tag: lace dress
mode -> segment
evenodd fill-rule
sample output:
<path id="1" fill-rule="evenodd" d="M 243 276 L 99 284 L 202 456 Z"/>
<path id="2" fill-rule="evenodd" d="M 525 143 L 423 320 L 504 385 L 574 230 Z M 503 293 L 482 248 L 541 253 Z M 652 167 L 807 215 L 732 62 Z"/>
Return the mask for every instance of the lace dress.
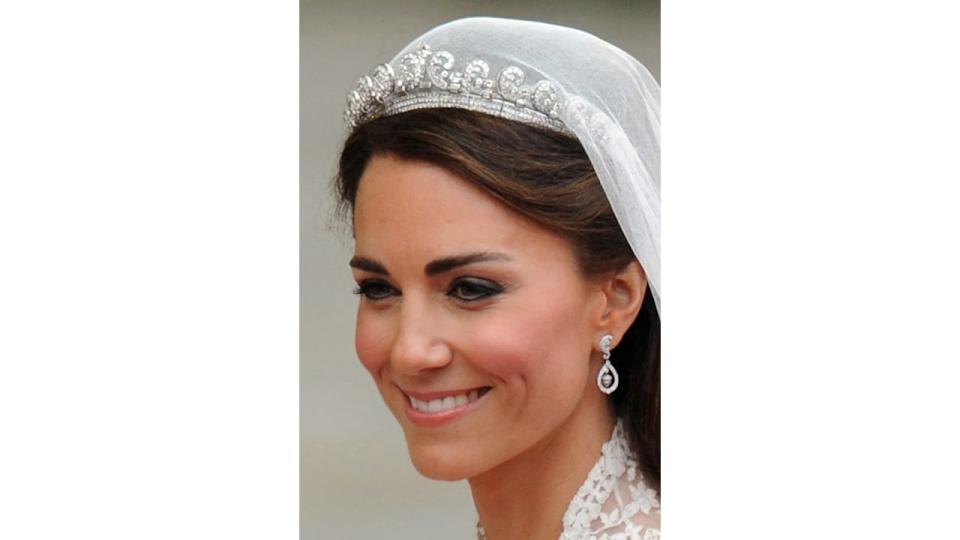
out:
<path id="1" fill-rule="evenodd" d="M 651 540 L 660 538 L 660 502 L 656 491 L 645 484 L 643 477 L 637 467 L 637 461 L 630 451 L 622 423 L 618 419 L 610 440 L 603 445 L 600 457 L 570 503 L 563 517 L 563 532 L 558 540 Z M 482 526 L 478 523 L 477 540 L 487 540 Z"/>

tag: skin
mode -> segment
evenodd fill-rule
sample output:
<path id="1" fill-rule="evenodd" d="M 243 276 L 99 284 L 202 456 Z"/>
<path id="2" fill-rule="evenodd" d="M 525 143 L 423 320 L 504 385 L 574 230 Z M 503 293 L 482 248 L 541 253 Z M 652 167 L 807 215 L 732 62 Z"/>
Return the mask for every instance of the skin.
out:
<path id="1" fill-rule="evenodd" d="M 480 518 L 490 538 L 558 538 L 563 512 L 599 455 L 615 421 L 610 400 L 598 390 L 594 379 L 603 363 L 598 348 L 601 335 L 612 333 L 615 346 L 638 312 L 647 285 L 641 268 L 634 262 L 621 271 L 590 280 L 580 272 L 570 242 L 501 204 L 481 189 L 437 166 L 381 154 L 372 158 L 361 179 L 354 212 L 355 256 L 351 263 L 361 296 L 357 317 L 356 350 L 404 432 L 412 463 L 421 474 L 437 480 L 468 480 Z M 469 413 L 442 425 L 427 427 L 414 424 L 408 416 L 409 399 L 405 392 L 432 392 L 482 387 L 491 389 Z M 436 261 L 466 254 L 484 254 L 487 259 L 437 268 Z"/>

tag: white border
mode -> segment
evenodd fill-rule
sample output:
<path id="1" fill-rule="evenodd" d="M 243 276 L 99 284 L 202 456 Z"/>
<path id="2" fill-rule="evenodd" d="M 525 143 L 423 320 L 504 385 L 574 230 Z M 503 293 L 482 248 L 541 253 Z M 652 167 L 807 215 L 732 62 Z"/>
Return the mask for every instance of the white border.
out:
<path id="1" fill-rule="evenodd" d="M 295 538 L 298 530 L 298 342 L 298 8 L 295 2 L 69 2 L 5 3 L 0 10 L 0 94 L 0 441 L 0 538 L 178 538 Z"/>
<path id="2" fill-rule="evenodd" d="M 957 332 L 960 297 L 960 206 L 958 40 L 956 5 L 940 2 L 889 3 L 840 1 L 803 3 L 682 1 L 664 3 L 662 21 L 664 281 L 663 443 L 664 537 L 672 539 L 946 538 L 956 535 L 955 492 L 960 476 L 957 416 L 960 411 Z"/>

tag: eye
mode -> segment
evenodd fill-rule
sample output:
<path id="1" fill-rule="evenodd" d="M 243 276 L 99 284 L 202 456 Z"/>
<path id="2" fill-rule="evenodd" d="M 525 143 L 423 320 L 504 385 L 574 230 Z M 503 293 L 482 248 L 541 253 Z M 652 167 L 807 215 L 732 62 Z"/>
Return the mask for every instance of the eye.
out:
<path id="1" fill-rule="evenodd" d="M 354 294 L 361 295 L 370 300 L 376 301 L 385 299 L 397 293 L 396 289 L 387 283 L 379 280 L 368 280 L 360 283 L 358 287 L 354 290 Z"/>
<path id="2" fill-rule="evenodd" d="M 469 302 L 479 300 L 490 297 L 503 292 L 504 288 L 500 285 L 494 282 L 477 278 L 461 278 L 453 283 L 447 294 L 460 300 Z"/>

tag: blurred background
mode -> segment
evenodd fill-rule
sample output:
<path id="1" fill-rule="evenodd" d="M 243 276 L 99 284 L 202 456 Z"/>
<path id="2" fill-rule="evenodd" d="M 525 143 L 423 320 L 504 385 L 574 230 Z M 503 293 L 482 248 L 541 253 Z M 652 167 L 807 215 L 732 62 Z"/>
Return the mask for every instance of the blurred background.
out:
<path id="1" fill-rule="evenodd" d="M 358 78 L 379 63 L 388 62 L 399 49 L 433 26 L 461 17 L 485 15 L 543 21 L 578 28 L 594 34 L 634 55 L 660 80 L 659 1 L 549 1 L 515 0 L 507 2 L 453 0 L 442 1 L 301 1 L 300 164 L 301 168 L 300 321 L 300 507 L 301 539 L 474 539 L 476 517 L 467 482 L 439 482 L 422 478 L 410 463 L 401 430 L 357 359 L 353 346 L 356 298 L 351 292 L 354 286 L 347 264 L 353 250 L 348 230 L 334 223 L 331 185 L 339 148 L 345 135 L 342 120 L 345 97 Z"/>

